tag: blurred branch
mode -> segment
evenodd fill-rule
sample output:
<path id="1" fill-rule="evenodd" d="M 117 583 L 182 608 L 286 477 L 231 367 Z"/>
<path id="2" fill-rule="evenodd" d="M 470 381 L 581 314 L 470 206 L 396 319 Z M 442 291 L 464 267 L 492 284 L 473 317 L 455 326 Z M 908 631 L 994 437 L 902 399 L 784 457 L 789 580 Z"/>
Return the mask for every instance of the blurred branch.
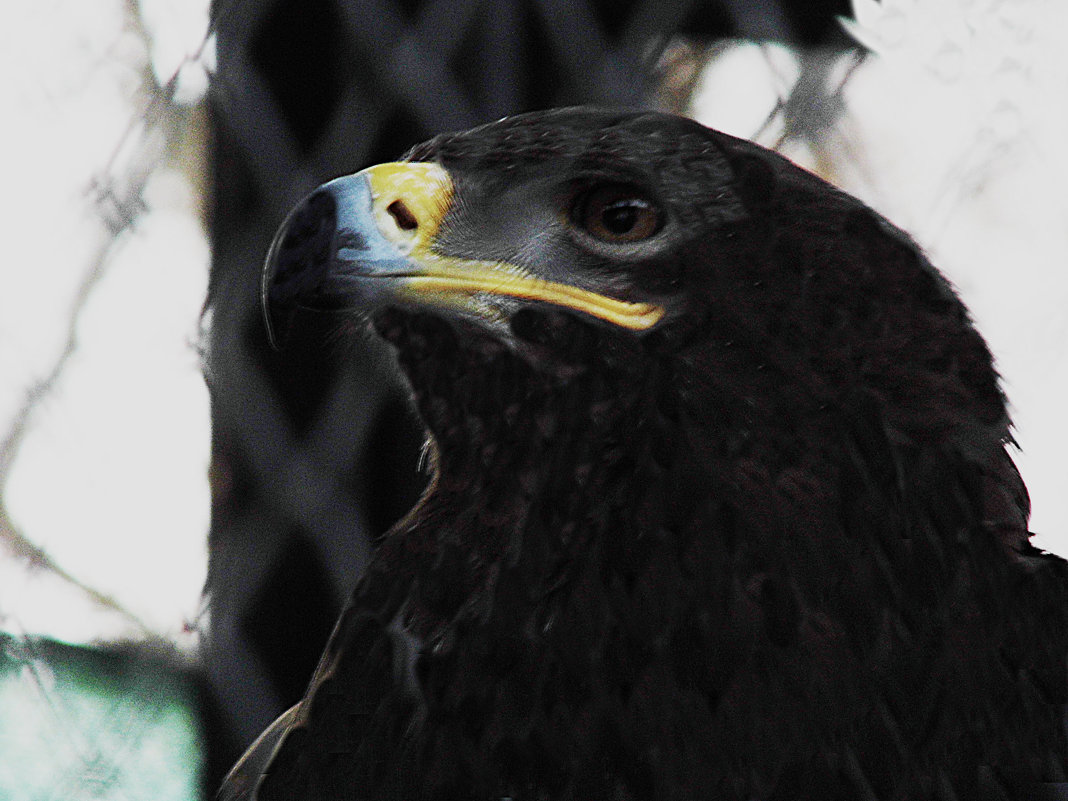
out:
<path id="1" fill-rule="evenodd" d="M 724 45 L 703 43 L 676 36 L 665 44 L 653 69 L 656 85 L 653 101 L 656 108 L 663 111 L 682 115 L 686 114 L 703 69 L 707 64 Z"/>
<path id="2" fill-rule="evenodd" d="M 185 114 L 173 101 L 182 68 L 202 59 L 218 18 L 230 9 L 230 1 L 212 19 L 197 49 L 185 58 L 169 79 L 160 86 L 147 62 L 142 67 L 142 85 L 148 98 L 145 106 L 132 117 L 109 158 L 89 188 L 93 203 L 107 231 L 107 237 L 92 258 L 79 283 L 67 320 L 64 346 L 47 373 L 28 388 L 0 443 L 0 542 L 16 556 L 27 560 L 32 568 L 45 570 L 79 589 L 96 604 L 119 613 L 145 634 L 153 633 L 148 625 L 115 599 L 80 580 L 62 567 L 44 550 L 18 529 L 7 512 L 5 497 L 12 470 L 28 434 L 34 413 L 57 386 L 78 347 L 77 332 L 81 316 L 101 278 L 105 275 L 118 240 L 137 220 L 144 210 L 143 192 L 149 180 L 166 156 L 170 146 L 180 133 Z M 128 27 L 145 42 L 146 52 L 150 52 L 151 37 L 143 24 L 139 0 L 125 0 Z"/>
<path id="3" fill-rule="evenodd" d="M 0 539 L 15 557 L 25 559 L 31 569 L 38 569 L 46 571 L 68 583 L 82 592 L 97 605 L 121 615 L 138 629 L 142 634 L 149 635 L 155 634 L 148 624 L 109 595 L 98 590 L 78 579 L 53 560 L 46 551 L 36 545 L 20 532 L 8 516 L 5 507 L 0 503 Z"/>
<path id="4" fill-rule="evenodd" d="M 82 591 L 97 604 L 121 614 L 146 634 L 150 631 L 149 627 L 135 615 L 109 596 L 85 584 L 62 568 L 42 549 L 20 532 L 8 515 L 4 500 L 12 469 L 30 428 L 29 422 L 35 410 L 54 389 L 77 348 L 76 331 L 81 314 L 95 286 L 104 274 L 113 240 L 110 240 L 98 253 L 81 281 L 68 320 L 66 340 L 63 349 L 46 376 L 35 382 L 27 391 L 22 403 L 16 412 L 0 447 L 0 539 L 14 555 L 26 559 L 33 568 L 45 570 L 63 579 Z"/>

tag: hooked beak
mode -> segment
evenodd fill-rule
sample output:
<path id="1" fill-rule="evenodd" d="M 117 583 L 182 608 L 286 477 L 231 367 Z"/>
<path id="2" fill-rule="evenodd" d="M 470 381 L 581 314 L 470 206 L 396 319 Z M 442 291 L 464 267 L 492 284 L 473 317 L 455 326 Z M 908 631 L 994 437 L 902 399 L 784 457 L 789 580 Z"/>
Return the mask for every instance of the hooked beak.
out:
<path id="1" fill-rule="evenodd" d="M 566 283 L 545 280 L 520 267 L 503 262 L 445 256 L 434 251 L 434 240 L 454 197 L 454 185 L 447 171 L 437 164 L 422 162 L 385 163 L 329 182 L 312 193 L 290 213 L 272 242 L 262 276 L 261 293 L 269 335 L 275 343 L 281 318 L 297 308 L 336 310 L 358 307 L 368 309 L 391 303 L 433 307 L 490 320 L 501 317 L 496 299 L 542 302 L 578 311 L 630 330 L 647 330 L 664 316 L 663 306 L 625 301 Z"/>

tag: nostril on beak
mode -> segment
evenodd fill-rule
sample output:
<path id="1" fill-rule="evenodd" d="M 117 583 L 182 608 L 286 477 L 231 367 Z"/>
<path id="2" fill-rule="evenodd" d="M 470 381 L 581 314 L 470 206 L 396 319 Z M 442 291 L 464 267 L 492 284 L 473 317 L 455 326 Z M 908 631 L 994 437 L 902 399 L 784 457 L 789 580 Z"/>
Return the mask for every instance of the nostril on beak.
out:
<path id="1" fill-rule="evenodd" d="M 418 227 L 418 221 L 415 215 L 403 201 L 398 199 L 390 203 L 387 207 L 387 211 L 393 218 L 400 229 L 407 231 L 415 231 Z"/>

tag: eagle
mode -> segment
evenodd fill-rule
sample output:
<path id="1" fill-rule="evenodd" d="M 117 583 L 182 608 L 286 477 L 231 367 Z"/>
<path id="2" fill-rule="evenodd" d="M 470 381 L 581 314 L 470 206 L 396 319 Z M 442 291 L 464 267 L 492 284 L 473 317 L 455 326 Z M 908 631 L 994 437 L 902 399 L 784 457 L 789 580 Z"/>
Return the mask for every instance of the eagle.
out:
<path id="1" fill-rule="evenodd" d="M 657 113 L 571 108 L 523 114 L 419 144 L 404 157 L 324 184 L 289 214 L 269 252 L 262 282 L 268 323 L 278 332 L 295 308 L 321 309 L 391 345 L 427 432 L 431 483 L 418 505 L 386 534 L 344 608 L 304 697 L 257 740 L 227 778 L 220 797 L 244 801 L 529 800 L 889 801 L 1064 798 L 1068 779 L 1068 575 L 1065 561 L 1029 544 L 1027 491 L 1009 455 L 1010 421 L 990 352 L 953 289 L 910 238 L 871 209 L 775 153 L 683 118 Z"/>

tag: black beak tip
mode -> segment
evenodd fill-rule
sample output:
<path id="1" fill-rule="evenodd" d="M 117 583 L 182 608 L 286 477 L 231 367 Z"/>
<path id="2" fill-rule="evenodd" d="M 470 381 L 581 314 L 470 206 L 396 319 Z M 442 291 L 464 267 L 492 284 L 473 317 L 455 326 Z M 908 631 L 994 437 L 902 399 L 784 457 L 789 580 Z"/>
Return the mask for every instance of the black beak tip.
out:
<path id="1" fill-rule="evenodd" d="M 313 301 L 317 297 L 333 263 L 336 251 L 337 215 L 337 202 L 331 193 L 320 189 L 314 192 L 293 209 L 279 228 L 268 251 L 261 278 L 261 301 L 268 337 L 273 347 L 278 348 L 287 337 L 288 327 L 297 308 Z"/>

